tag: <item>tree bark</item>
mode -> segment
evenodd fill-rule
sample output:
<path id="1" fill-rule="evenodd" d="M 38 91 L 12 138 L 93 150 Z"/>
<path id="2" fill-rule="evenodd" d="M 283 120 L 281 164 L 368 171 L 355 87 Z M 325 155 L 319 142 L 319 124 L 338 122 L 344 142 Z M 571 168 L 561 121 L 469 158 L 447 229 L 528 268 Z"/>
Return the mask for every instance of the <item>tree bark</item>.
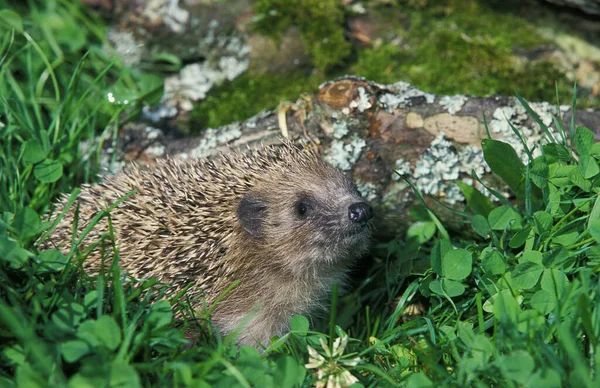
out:
<path id="1" fill-rule="evenodd" d="M 441 206 L 433 198 L 455 207 L 463 207 L 463 198 L 456 184 L 460 180 L 476 186 L 487 195 L 487 191 L 472 179 L 471 173 L 474 169 L 487 183 L 509 195 L 502 183 L 494 179 L 483 159 L 480 143 L 489 133 L 492 138 L 508 142 L 516 149 L 519 156 L 525 156 L 522 144 L 508 124 L 509 120 L 531 148 L 544 142 L 544 133 L 515 98 L 496 96 L 482 98 L 457 95 L 438 97 L 424 92 L 402 82 L 384 86 L 361 78 L 347 76 L 324 84 L 316 95 L 303 97 L 276 110 L 261 113 L 245 121 L 233 123 L 219 128 L 206 130 L 199 136 L 182 138 L 141 123 L 128 124 L 122 129 L 117 148 L 123 161 L 134 160 L 151 165 L 154 158 L 166 156 L 185 158 L 208 157 L 219 152 L 227 153 L 234 149 L 277 143 L 282 136 L 316 144 L 325 159 L 347 172 L 354 179 L 363 195 L 373 203 L 379 215 L 378 230 L 381 238 L 389 238 L 403 232 L 413 221 L 407 211 L 414 202 L 413 192 L 400 174 L 417 187 L 427 198 L 429 203 L 449 228 L 461 226 L 453 222 L 458 216 Z M 560 136 L 553 124 L 553 116 L 562 119 L 568 131 L 572 113 L 569 106 L 557 107 L 545 102 L 529 104 L 556 136 Z M 575 111 L 575 123 L 595 130 L 600 129 L 600 111 Z"/>

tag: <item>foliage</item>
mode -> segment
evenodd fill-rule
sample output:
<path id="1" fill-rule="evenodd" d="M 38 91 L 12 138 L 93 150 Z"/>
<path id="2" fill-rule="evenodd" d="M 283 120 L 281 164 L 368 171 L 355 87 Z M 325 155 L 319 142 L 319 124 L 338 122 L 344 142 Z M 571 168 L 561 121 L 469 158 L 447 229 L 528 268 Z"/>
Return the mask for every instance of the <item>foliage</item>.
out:
<path id="1" fill-rule="evenodd" d="M 83 12 L 83 8 L 70 2 L 32 2 L 30 12 L 23 20 L 19 15 L 24 10 L 5 6 L 0 13 L 1 54 L 0 83 L 0 149 L 0 211 L 15 212 L 25 206 L 42 212 L 47 210 L 56 193 L 68 191 L 75 185 L 92 179 L 96 174 L 100 156 L 99 150 L 106 136 L 130 115 L 136 114 L 143 103 L 154 103 L 162 92 L 162 81 L 153 76 L 142 75 L 109 58 L 98 42 L 99 31 L 94 38 L 89 33 L 101 28 L 89 28 L 81 34 L 71 33 L 80 29 L 80 23 L 93 24 L 94 20 L 88 18 Z M 104 128 L 100 137 L 96 128 Z M 84 142 L 88 144 L 87 151 L 82 147 Z M 73 34 L 77 39 L 69 39 Z"/>
<path id="2" fill-rule="evenodd" d="M 298 72 L 291 74 L 264 74 L 256 75 L 246 74 L 242 75 L 231 82 L 218 87 L 199 104 L 198 109 L 192 112 L 192 121 L 199 123 L 198 128 L 215 128 L 236 121 L 243 120 L 256 113 L 257 105 L 274 108 L 282 101 L 297 99 L 304 92 L 313 92 L 317 90 L 319 84 L 323 81 L 321 77 L 314 75 L 308 75 L 303 72 Z M 227 101 L 226 105 L 222 101 Z"/>
<path id="3" fill-rule="evenodd" d="M 474 234 L 433 240 L 436 226 L 432 219 L 423 218 L 421 223 L 409 230 L 406 243 L 388 247 L 391 260 L 405 262 L 398 272 L 410 271 L 421 275 L 410 285 L 429 302 L 430 310 L 409 341 L 400 339 L 406 335 L 396 326 L 396 344 L 382 346 L 382 355 L 393 351 L 404 355 L 412 373 L 405 368 L 397 372 L 410 376 L 406 381 L 409 386 L 415 381 L 482 386 L 595 386 L 599 385 L 597 352 L 600 329 L 598 322 L 600 296 L 598 287 L 600 194 L 600 143 L 594 143 L 593 132 L 583 127 L 565 129 L 561 121 L 554 118 L 559 130 L 553 131 L 542 123 L 525 101 L 518 97 L 546 134 L 548 142 L 541 147 L 540 156 L 534 157 L 534 150 L 525 150 L 529 157 L 527 164 L 511 160 L 510 153 L 517 155 L 508 144 L 487 138 L 481 144 L 489 167 L 514 190 L 518 200 L 513 204 L 498 194 L 499 205 L 495 205 L 486 197 L 464 184 L 460 187 L 467 200 L 467 216 Z M 387 342 L 392 323 L 388 322 L 369 335 Z M 404 309 L 407 299 L 403 296 L 397 303 L 396 311 Z M 427 249 L 422 245 L 428 241 L 434 244 Z M 429 232 L 423 233 L 425 224 Z"/>
<path id="4" fill-rule="evenodd" d="M 118 248 L 112 243 L 112 230 L 95 246 L 112 263 L 103 274 L 91 277 L 81 270 L 89 250 L 78 245 L 66 254 L 54 249 L 38 249 L 51 225 L 43 216 L 55 195 L 90 179 L 98 168 L 104 136 L 137 111 L 142 103 L 155 101 L 160 92 L 157 80 L 126 68 L 103 53 L 97 23 L 68 1 L 31 3 L 31 13 L 6 6 L 0 12 L 1 43 L 0 62 L 0 316 L 0 385 L 5 386 L 224 386 L 292 387 L 357 382 L 365 386 L 562 386 L 597 386 L 600 301 L 599 279 L 600 263 L 600 147 L 590 130 L 555 118 L 555 130 L 546 127 L 522 99 L 524 106 L 545 132 L 547 141 L 540 150 L 527 150 L 525 164 L 509 145 L 488 138 L 481 144 L 488 165 L 514 191 L 514 202 L 499 195 L 495 203 L 469 185 L 459 185 L 467 201 L 465 210 L 457 213 L 465 219 L 465 232 L 450 236 L 433 213 L 422 206 L 411 209 L 415 222 L 403 238 L 381 246 L 367 271 L 350 294 L 339 298 L 334 290 L 330 316 L 312 323 L 300 316 L 292 318 L 290 334 L 275 339 L 263 353 L 248 347 L 236 348 L 233 336 L 222 338 L 209 321 L 209 309 L 192 313 L 184 293 L 174 296 L 168 286 L 152 280 L 133 280 L 118 270 Z M 64 31 L 78 31 L 79 22 L 89 27 L 72 41 Z M 110 214 L 100 211 L 88 228 Z M 188 347 L 190 333 L 195 334 L 194 347 Z M 87 152 L 79 146 L 86 140 Z"/>
<path id="5" fill-rule="evenodd" d="M 513 15 L 499 13 L 476 1 L 466 1 L 444 6 L 431 4 L 419 10 L 405 9 L 411 22 L 410 27 L 396 32 L 404 40 L 401 46 L 385 42 L 380 46 L 358 51 L 356 61 L 351 67 L 351 72 L 382 83 L 390 83 L 401 79 L 423 90 L 440 95 L 464 94 L 482 96 L 487 96 L 497 93 L 510 96 L 515 88 L 534 100 L 552 101 L 554 84 L 557 80 L 562 88 L 569 87 L 566 78 L 549 60 L 521 60 L 515 54 L 516 49 L 527 51 L 544 44 L 545 40 L 533 27 Z"/>
<path id="6" fill-rule="evenodd" d="M 291 74 L 247 74 L 211 91 L 207 99 L 196 104 L 201 124 L 213 127 L 249 117 L 264 109 L 273 109 L 279 101 L 296 97 L 303 92 L 314 93 L 318 84 L 345 74 L 355 74 L 383 84 L 404 80 L 425 91 L 439 95 L 464 94 L 478 96 L 489 96 L 495 94 L 512 95 L 515 88 L 535 101 L 553 101 L 555 81 L 564 90 L 572 83 L 549 59 L 527 60 L 528 54 L 547 49 L 549 42 L 538 31 L 535 20 L 526 20 L 518 15 L 519 2 L 467 0 L 450 1 L 405 0 L 393 5 L 383 2 L 368 1 L 362 3 L 373 17 L 366 25 L 377 32 L 375 42 L 364 48 L 354 44 L 350 50 L 351 35 L 341 20 L 354 17 L 350 6 L 340 8 L 339 2 L 299 2 L 287 0 L 260 0 L 254 4 L 258 20 L 255 25 L 257 32 L 277 37 L 294 25 L 301 31 L 303 41 L 317 71 L 299 69 Z M 578 99 L 578 105 L 584 107 L 598 105 L 591 96 L 589 100 L 584 97 Z M 302 72 L 310 73 L 309 83 Z M 517 11 L 506 12 L 507 8 Z"/>
<path id="7" fill-rule="evenodd" d="M 256 30 L 268 35 L 280 34 L 293 25 L 299 28 L 302 38 L 315 66 L 321 70 L 325 70 L 339 64 L 347 58 L 351 51 L 350 43 L 345 39 L 343 26 L 344 14 L 340 2 L 335 0 L 307 0 L 300 2 L 285 0 L 257 0 L 254 6 L 255 12 L 262 17 L 255 24 Z"/>

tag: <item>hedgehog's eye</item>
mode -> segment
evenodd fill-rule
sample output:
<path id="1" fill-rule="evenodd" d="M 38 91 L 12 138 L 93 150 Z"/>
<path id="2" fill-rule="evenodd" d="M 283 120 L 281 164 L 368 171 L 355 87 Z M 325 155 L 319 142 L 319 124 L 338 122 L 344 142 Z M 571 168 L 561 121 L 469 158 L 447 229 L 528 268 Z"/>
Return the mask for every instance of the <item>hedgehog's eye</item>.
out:
<path id="1" fill-rule="evenodd" d="M 305 202 L 301 201 L 296 204 L 296 211 L 297 215 L 301 218 L 306 218 L 310 209 L 310 205 L 309 205 Z"/>

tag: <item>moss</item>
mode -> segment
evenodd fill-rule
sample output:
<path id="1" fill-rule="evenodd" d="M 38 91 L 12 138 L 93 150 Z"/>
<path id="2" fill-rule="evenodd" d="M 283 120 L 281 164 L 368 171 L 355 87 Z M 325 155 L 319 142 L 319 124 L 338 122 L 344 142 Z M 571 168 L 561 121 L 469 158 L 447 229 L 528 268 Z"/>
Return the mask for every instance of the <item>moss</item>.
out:
<path id="1" fill-rule="evenodd" d="M 529 99 L 555 101 L 554 83 L 558 80 L 561 90 L 569 90 L 569 84 L 564 74 L 557 70 L 552 63 L 545 61 L 536 62 L 520 61 L 513 53 L 516 47 L 527 50 L 543 45 L 546 41 L 521 19 L 507 14 L 499 14 L 476 1 L 462 1 L 451 7 L 432 6 L 418 11 L 407 9 L 412 26 L 402 33 L 407 48 L 398 48 L 386 43 L 379 48 L 360 51 L 350 71 L 381 83 L 387 83 L 403 80 L 433 94 L 466 94 L 484 96 L 495 94 L 513 95 L 515 88 Z"/>
<path id="2" fill-rule="evenodd" d="M 301 93 L 308 92 L 313 93 L 317 91 L 318 85 L 324 81 L 323 77 L 316 75 L 307 76 L 304 72 L 297 72 L 292 74 L 267 73 L 259 75 L 251 75 L 247 73 L 238 78 L 219 87 L 212 91 L 208 97 L 197 105 L 193 112 L 192 127 L 201 128 L 215 128 L 232 122 L 246 119 L 265 109 L 274 109 L 280 101 L 291 100 L 295 101 Z"/>
<path id="3" fill-rule="evenodd" d="M 254 11 L 261 16 L 254 26 L 257 31 L 269 36 L 278 37 L 291 26 L 297 26 L 300 31 L 302 39 L 312 59 L 313 64 L 322 71 L 329 69 L 339 64 L 351 54 L 351 44 L 345 39 L 343 26 L 344 14 L 339 0 L 306 0 L 299 2 L 292 0 L 260 0 L 255 3 Z"/>
<path id="4" fill-rule="evenodd" d="M 504 13 L 492 7 L 493 3 L 506 4 L 506 0 L 498 1 L 462 0 L 460 1 L 447 1 L 448 5 L 442 8 L 438 5 L 429 7 L 418 12 L 407 10 L 413 23 L 411 29 L 412 38 L 418 41 L 426 37 L 430 31 L 448 30 L 464 34 L 466 40 L 481 37 L 494 40 L 496 44 L 505 48 L 510 49 L 518 46 L 529 50 L 548 42 L 535 29 L 529 21 L 509 13 Z M 507 6 L 513 9 L 518 7 L 517 3 Z"/>
<path id="5" fill-rule="evenodd" d="M 504 46 L 493 39 L 478 39 L 471 42 L 465 41 L 458 33 L 446 32 L 440 32 L 432 35 L 426 44 L 420 46 L 413 61 L 406 64 L 405 72 L 412 83 L 436 94 L 454 94 L 459 93 L 486 96 L 496 93 L 507 95 L 514 95 L 514 88 L 520 89 L 522 93 L 530 98 L 552 99 L 554 95 L 553 81 L 566 78 L 547 63 L 527 63 L 519 67 L 510 49 Z M 431 52 L 437 54 L 432 58 Z"/>
<path id="6" fill-rule="evenodd" d="M 387 15 L 386 25 L 378 26 L 384 30 L 389 27 L 388 36 L 399 35 L 402 39 L 401 48 L 385 42 L 377 48 L 357 49 L 353 56 L 349 56 L 349 43 L 344 40 L 343 15 L 338 1 L 309 0 L 301 3 L 289 0 L 259 0 L 254 10 L 263 18 L 257 22 L 256 28 L 266 34 L 276 37 L 292 25 L 298 26 L 316 66 L 327 71 L 307 73 L 245 75 L 212 91 L 206 100 L 198 104 L 194 117 L 203 126 L 215 127 L 236 120 L 243 120 L 264 109 L 273 109 L 281 100 L 295 100 L 303 92 L 314 93 L 321 82 L 345 74 L 356 74 L 381 83 L 392 83 L 400 80 L 408 82 L 425 91 L 440 95 L 466 94 L 478 96 L 488 96 L 496 93 L 511 96 L 517 89 L 526 99 L 555 102 L 555 82 L 559 83 L 559 89 L 566 96 L 573 85 L 551 62 L 521 60 L 514 54 L 516 50 L 527 52 L 547 43 L 526 19 L 491 8 L 505 4 L 501 1 L 453 0 L 428 1 L 408 0 L 398 6 L 401 12 L 408 15 L 408 28 L 398 21 L 398 12 L 390 12 L 391 8 L 376 7 L 368 12 Z M 578 98 L 578 106 L 588 106 L 585 98 Z M 348 62 L 345 67 L 333 68 L 344 61 Z M 519 4 L 512 2 L 513 9 Z"/>
<path id="7" fill-rule="evenodd" d="M 410 60 L 410 52 L 389 44 L 385 44 L 375 49 L 366 49 L 359 52 L 357 58 L 356 62 L 351 68 L 350 72 L 359 76 L 384 84 L 392 83 L 401 80 L 406 80 L 405 76 L 402 72 L 402 64 Z"/>

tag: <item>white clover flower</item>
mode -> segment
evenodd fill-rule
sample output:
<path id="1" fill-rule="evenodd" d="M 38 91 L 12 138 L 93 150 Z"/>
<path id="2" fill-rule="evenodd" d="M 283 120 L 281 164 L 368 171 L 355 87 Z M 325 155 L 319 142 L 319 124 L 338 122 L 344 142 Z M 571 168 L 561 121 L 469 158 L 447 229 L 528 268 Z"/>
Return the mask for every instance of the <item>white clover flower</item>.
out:
<path id="1" fill-rule="evenodd" d="M 304 366 L 308 369 L 316 369 L 316 372 L 318 380 L 314 387 L 321 388 L 337 388 L 348 387 L 359 380 L 344 367 L 352 367 L 357 365 L 360 361 L 360 357 L 348 358 L 343 358 L 343 354 L 348 341 L 348 336 L 345 335 L 335 340 L 331 349 L 325 342 L 323 338 L 320 338 L 320 343 L 325 355 L 325 357 L 310 346 L 307 346 L 309 354 L 309 362 Z"/>

